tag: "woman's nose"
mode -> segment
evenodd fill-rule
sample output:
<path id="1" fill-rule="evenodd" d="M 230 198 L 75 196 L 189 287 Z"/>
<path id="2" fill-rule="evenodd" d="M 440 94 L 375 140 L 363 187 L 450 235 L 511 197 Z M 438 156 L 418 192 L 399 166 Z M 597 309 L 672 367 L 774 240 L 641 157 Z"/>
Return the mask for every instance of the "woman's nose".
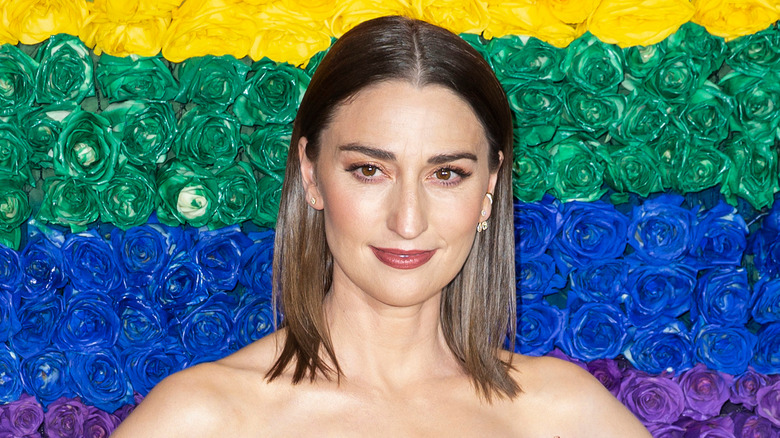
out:
<path id="1" fill-rule="evenodd" d="M 405 239 L 412 239 L 418 236 L 427 229 L 428 224 L 427 220 L 425 200 L 425 196 L 421 189 L 417 183 L 398 183 L 394 191 L 388 217 L 388 228 Z"/>

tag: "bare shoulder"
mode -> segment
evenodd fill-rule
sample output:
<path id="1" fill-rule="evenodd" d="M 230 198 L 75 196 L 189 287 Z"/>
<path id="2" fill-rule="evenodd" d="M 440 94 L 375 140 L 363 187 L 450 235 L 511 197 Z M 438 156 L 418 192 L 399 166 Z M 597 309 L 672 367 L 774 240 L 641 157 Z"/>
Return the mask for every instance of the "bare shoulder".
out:
<path id="1" fill-rule="evenodd" d="M 573 437 L 579 436 L 586 437 L 650 437 L 649 433 L 630 411 L 626 408 L 597 380 L 587 371 L 572 363 L 552 357 L 534 357 L 514 355 L 512 361 L 514 368 L 513 375 L 523 391 L 518 399 L 517 408 L 523 410 L 523 415 L 537 411 L 533 418 L 542 419 L 555 428 L 550 436 Z"/>

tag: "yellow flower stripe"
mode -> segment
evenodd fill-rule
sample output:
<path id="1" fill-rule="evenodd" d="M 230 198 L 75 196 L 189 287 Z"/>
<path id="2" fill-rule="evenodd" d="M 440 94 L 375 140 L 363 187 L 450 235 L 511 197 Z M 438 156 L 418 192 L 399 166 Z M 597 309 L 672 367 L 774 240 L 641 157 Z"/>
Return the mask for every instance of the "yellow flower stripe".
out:
<path id="1" fill-rule="evenodd" d="M 686 22 L 692 21 L 702 25 L 711 33 L 728 40 L 762 30 L 780 19 L 780 0 L 92 0 L 0 0 L 0 43 L 36 44 L 58 33 L 77 35 L 98 54 L 152 56 L 161 52 L 165 58 L 175 62 L 204 54 L 248 56 L 256 60 L 264 57 L 297 65 L 303 64 L 314 54 L 328 47 L 331 37 L 338 37 L 358 23 L 380 15 L 399 14 L 423 19 L 459 33 L 483 34 L 487 38 L 512 34 L 533 36 L 559 47 L 564 47 L 587 30 L 605 42 L 623 47 L 652 44 L 662 40 Z"/>

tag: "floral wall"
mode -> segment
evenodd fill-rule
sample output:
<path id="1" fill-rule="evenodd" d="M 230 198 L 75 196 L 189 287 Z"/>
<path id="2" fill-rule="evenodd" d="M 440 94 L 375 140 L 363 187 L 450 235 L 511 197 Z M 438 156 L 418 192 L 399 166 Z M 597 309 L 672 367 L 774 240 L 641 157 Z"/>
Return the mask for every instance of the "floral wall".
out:
<path id="1" fill-rule="evenodd" d="M 518 318 L 517 352 L 534 355 L 556 355 L 588 369 L 658 437 L 777 437 L 780 433 L 780 223 L 778 152 L 780 129 L 780 2 L 764 0 L 421 1 L 172 0 L 158 1 L 0 0 L 0 259 L 0 436 L 100 437 L 109 434 L 155 384 L 168 374 L 203 361 L 218 359 L 273 330 L 270 282 L 274 228 L 292 121 L 313 70 L 333 40 L 362 20 L 393 13 L 421 18 L 456 31 L 486 57 L 504 86 L 516 119 L 514 175 Z"/>

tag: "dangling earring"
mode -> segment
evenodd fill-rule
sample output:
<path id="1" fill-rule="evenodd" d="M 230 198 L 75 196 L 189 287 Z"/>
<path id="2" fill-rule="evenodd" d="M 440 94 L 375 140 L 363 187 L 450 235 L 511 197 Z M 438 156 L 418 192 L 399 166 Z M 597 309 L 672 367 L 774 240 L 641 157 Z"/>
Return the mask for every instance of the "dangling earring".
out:
<path id="1" fill-rule="evenodd" d="M 479 222 L 476 228 L 478 233 L 486 230 L 488 226 L 487 221 L 481 221 L 483 222 Z"/>
<path id="2" fill-rule="evenodd" d="M 314 197 L 313 196 L 310 200 L 311 204 L 314 206 L 316 203 L 316 198 Z"/>

